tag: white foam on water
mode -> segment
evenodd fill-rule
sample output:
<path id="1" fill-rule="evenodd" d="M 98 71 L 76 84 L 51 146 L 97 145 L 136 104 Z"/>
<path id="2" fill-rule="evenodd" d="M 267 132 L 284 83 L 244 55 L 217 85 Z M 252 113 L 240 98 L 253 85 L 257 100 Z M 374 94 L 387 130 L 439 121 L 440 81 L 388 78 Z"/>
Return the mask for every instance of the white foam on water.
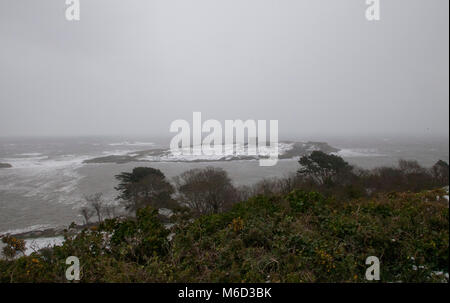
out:
<path id="1" fill-rule="evenodd" d="M 123 142 L 111 143 L 108 145 L 113 146 L 152 146 L 156 144 L 152 142 L 133 142 L 125 141 Z"/>
<path id="2" fill-rule="evenodd" d="M 350 157 L 348 158 L 355 157 L 382 157 L 386 155 L 377 152 L 376 150 L 372 149 L 343 149 L 339 151 L 331 154 L 333 154 L 342 157 Z"/>
<path id="3" fill-rule="evenodd" d="M 30 157 L 42 156 L 42 153 L 22 153 L 17 155 L 21 156 Z"/>
<path id="4" fill-rule="evenodd" d="M 102 156 L 113 156 L 111 155 L 117 156 L 128 155 L 132 156 L 129 154 L 137 151 L 135 150 L 116 150 L 112 151 L 104 151 L 102 152 Z"/>
<path id="5" fill-rule="evenodd" d="M 76 202 L 76 198 L 71 196 L 77 189 L 77 185 L 83 177 L 76 170 L 83 166 L 83 161 L 89 159 L 91 156 L 82 156 L 66 155 L 50 159 L 46 156 L 39 157 L 17 158 L 13 158 L 1 159 L 7 163 L 10 163 L 13 167 L 1 172 L 2 181 L 0 186 L 0 190 L 22 195 L 25 197 L 36 197 L 42 200 L 55 201 L 60 203 L 69 204 Z"/>
<path id="6" fill-rule="evenodd" d="M 44 156 L 19 157 L 15 158 L 2 158 L 0 161 L 11 164 L 13 168 L 7 169 L 10 170 L 17 169 L 50 168 L 59 168 L 76 165 L 82 165 L 83 161 L 89 159 L 91 156 L 82 156 L 66 155 L 53 158 L 44 155 Z"/>
<path id="7" fill-rule="evenodd" d="M 5 234 L 15 235 L 29 232 L 36 231 L 41 231 L 52 228 L 54 227 L 48 224 L 39 224 L 37 225 L 33 225 L 25 228 L 9 230 L 1 232 L 0 231 L 0 235 L 7 235 Z"/>
<path id="8" fill-rule="evenodd" d="M 42 166 L 42 161 L 47 160 L 48 160 L 48 156 L 41 156 L 37 157 L 28 157 L 8 158 L 2 158 L 1 161 L 9 164 L 13 167 L 8 170 L 14 169 L 21 168 L 27 168 L 38 167 Z"/>

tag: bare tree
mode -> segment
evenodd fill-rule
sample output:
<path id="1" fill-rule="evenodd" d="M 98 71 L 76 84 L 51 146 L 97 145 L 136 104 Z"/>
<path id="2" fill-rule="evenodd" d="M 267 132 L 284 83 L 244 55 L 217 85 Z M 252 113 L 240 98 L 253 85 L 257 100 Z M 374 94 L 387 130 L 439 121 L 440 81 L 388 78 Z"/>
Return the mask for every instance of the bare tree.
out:
<path id="1" fill-rule="evenodd" d="M 282 194 L 287 194 L 293 190 L 295 189 L 296 178 L 295 174 L 291 174 L 281 179 L 280 179 L 278 183 L 279 183 L 279 189 Z"/>
<path id="2" fill-rule="evenodd" d="M 83 217 L 86 225 L 87 223 L 88 225 L 90 218 L 94 215 L 94 211 L 91 209 L 87 207 L 82 207 L 79 212 Z"/>
<path id="3" fill-rule="evenodd" d="M 440 160 L 431 168 L 431 172 L 435 181 L 438 185 L 448 185 L 449 183 L 449 164 L 444 161 Z"/>
<path id="4" fill-rule="evenodd" d="M 209 167 L 202 169 L 193 169 L 185 172 L 176 178 L 175 179 L 179 195 L 180 202 L 188 206 L 199 214 L 217 213 L 225 210 L 238 198 L 236 190 L 232 184 L 226 172 L 222 168 Z"/>
<path id="5" fill-rule="evenodd" d="M 107 218 L 108 217 L 110 219 L 117 217 L 116 212 L 117 214 L 117 210 L 115 205 L 109 205 L 104 207 L 104 212 Z"/>
<path id="6" fill-rule="evenodd" d="M 416 161 L 415 161 L 400 159 L 399 162 L 399 169 L 405 174 L 421 174 L 426 172 L 426 170 Z"/>
<path id="7" fill-rule="evenodd" d="M 253 185 L 253 195 L 272 195 L 277 194 L 281 192 L 280 188 L 281 182 L 282 181 L 276 178 L 266 178 L 262 180 Z"/>
<path id="8" fill-rule="evenodd" d="M 95 212 L 97 216 L 98 222 L 101 222 L 102 220 L 102 215 L 104 204 L 102 197 L 102 193 L 94 193 L 96 194 L 88 195 L 84 196 L 84 197 L 88 204 L 92 207 Z"/>
<path id="9" fill-rule="evenodd" d="M 253 195 L 253 191 L 252 187 L 245 185 L 240 185 L 236 190 L 237 193 L 237 197 L 236 201 L 245 201 L 252 197 Z"/>

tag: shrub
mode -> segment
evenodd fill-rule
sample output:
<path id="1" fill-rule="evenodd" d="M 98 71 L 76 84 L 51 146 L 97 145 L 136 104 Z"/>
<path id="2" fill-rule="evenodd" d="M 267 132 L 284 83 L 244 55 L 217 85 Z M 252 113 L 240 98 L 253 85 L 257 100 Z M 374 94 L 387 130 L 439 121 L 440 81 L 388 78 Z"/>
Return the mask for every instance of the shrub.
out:
<path id="1" fill-rule="evenodd" d="M 320 211 L 324 205 L 325 199 L 320 193 L 314 192 L 308 192 L 301 190 L 296 190 L 288 194 L 286 198 L 289 202 L 292 209 L 297 212 L 305 212 L 309 210 L 316 211 Z"/>
<path id="2" fill-rule="evenodd" d="M 6 244 L 3 248 L 2 252 L 5 257 L 13 259 L 19 252 L 23 254 L 25 251 L 25 241 L 21 239 L 18 239 L 14 237 L 9 235 L 4 235 L 6 236 L 1 237 L 3 243 Z"/>
<path id="3" fill-rule="evenodd" d="M 368 256 L 377 256 L 381 263 L 381 282 L 441 282 L 447 280 L 437 272 L 448 272 L 449 242 L 449 219 L 448 204 L 442 200 L 436 201 L 436 192 L 381 194 L 376 197 L 339 202 L 315 192 L 293 191 L 287 195 L 259 196 L 237 204 L 229 212 L 193 217 L 183 208 L 175 215 L 176 225 L 168 232 L 158 220 L 156 211 L 150 208 L 140 209 L 136 218 L 106 220 L 95 230 L 87 229 L 76 235 L 67 235 L 63 245 L 13 260 L 0 260 L 0 282 L 64 282 L 65 258 L 73 255 L 79 257 L 82 267 L 81 282 L 331 282 L 363 282 L 366 268 L 365 261 Z"/>

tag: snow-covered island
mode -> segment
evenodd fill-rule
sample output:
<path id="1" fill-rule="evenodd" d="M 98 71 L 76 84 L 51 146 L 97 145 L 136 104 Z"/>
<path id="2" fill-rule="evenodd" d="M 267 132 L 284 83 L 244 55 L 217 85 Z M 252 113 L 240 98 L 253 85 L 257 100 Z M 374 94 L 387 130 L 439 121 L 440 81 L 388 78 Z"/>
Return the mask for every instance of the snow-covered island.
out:
<path id="1" fill-rule="evenodd" d="M 84 163 L 113 163 L 120 164 L 132 162 L 211 162 L 224 161 L 247 160 L 257 160 L 261 158 L 265 158 L 272 154 L 274 148 L 269 146 L 260 149 L 258 155 L 248 155 L 247 150 L 247 144 L 230 144 L 223 146 L 224 153 L 219 155 L 205 155 L 202 153 L 193 154 L 187 149 L 182 149 L 175 152 L 168 149 L 152 149 L 128 153 L 124 155 L 111 155 L 85 160 Z M 278 143 L 278 159 L 291 159 L 309 154 L 313 151 L 321 151 L 327 153 L 334 153 L 340 150 L 335 148 L 324 142 L 297 142 L 286 141 Z"/>

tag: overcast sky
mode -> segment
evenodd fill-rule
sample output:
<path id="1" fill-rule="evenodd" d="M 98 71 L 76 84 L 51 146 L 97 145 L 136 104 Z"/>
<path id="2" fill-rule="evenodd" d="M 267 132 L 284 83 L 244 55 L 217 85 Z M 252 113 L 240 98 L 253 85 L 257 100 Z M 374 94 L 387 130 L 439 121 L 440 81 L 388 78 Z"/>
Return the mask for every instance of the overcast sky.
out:
<path id="1" fill-rule="evenodd" d="M 0 136 L 113 134 L 168 135 L 170 123 L 176 119 L 192 120 L 192 111 L 200 111 L 205 119 L 278 119 L 280 136 L 328 135 L 403 134 L 448 136 L 449 126 L 449 0 L 381 0 L 381 22 L 368 22 L 365 18 L 366 0 L 81 0 L 81 22 L 65 21 L 65 0 L 0 0 Z"/>

